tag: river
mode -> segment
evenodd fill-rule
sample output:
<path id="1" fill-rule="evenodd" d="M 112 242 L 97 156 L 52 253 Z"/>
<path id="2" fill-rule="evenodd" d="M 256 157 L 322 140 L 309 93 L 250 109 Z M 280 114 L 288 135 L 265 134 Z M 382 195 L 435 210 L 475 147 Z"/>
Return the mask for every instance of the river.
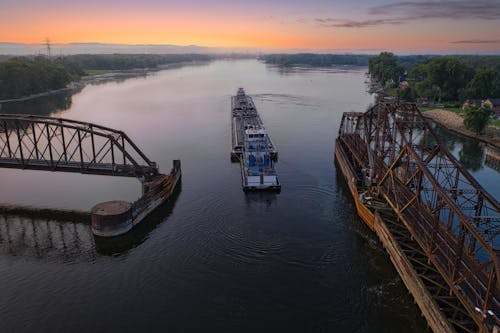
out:
<path id="1" fill-rule="evenodd" d="M 86 217 L 71 213 L 44 211 L 39 213 L 26 211 L 0 214 L 0 309 L 3 332 L 97 332 L 112 331 L 129 332 L 159 330 L 174 332 L 262 332 L 273 331 L 328 332 L 426 332 L 426 323 L 377 239 L 356 215 L 348 189 L 333 163 L 333 145 L 343 111 L 364 111 L 374 100 L 364 83 L 366 68 L 308 69 L 279 69 L 254 60 L 228 60 L 155 72 L 148 76 L 88 86 L 76 94 L 2 106 L 2 112 L 44 114 L 92 122 L 125 131 L 150 159 L 159 163 L 161 172 L 169 172 L 173 159 L 181 159 L 183 176 L 180 190 L 174 198 L 127 236 L 109 240 L 96 240 L 90 232 Z M 135 179 L 2 169 L 0 175 L 0 200 L 1 204 L 81 211 L 89 211 L 94 204 L 110 200 L 135 200 L 140 194 L 140 183 Z M 279 160 L 276 167 L 282 186 L 281 194 L 245 194 L 241 189 L 239 164 L 230 163 L 230 98 L 241 85 L 253 97 L 258 110 L 279 151 Z M 480 178 L 495 171 L 477 163 L 470 167 Z M 450 140 L 457 157 L 463 149 L 464 143 Z"/>

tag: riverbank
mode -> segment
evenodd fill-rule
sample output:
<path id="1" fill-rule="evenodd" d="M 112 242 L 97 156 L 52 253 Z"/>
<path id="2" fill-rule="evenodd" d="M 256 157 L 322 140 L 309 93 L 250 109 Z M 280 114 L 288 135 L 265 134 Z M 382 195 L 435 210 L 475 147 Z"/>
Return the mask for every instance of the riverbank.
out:
<path id="1" fill-rule="evenodd" d="M 79 81 L 74 81 L 69 84 L 65 87 L 60 89 L 53 90 L 41 93 L 29 95 L 30 96 L 24 96 L 19 98 L 9 99 L 0 100 L 0 105 L 3 103 L 20 102 L 27 101 L 33 99 L 57 94 L 82 88 L 84 87 L 86 83 Z"/>
<path id="2" fill-rule="evenodd" d="M 170 67 L 166 66 L 165 67 L 149 68 L 141 68 L 129 70 L 120 70 L 98 71 L 98 72 L 83 76 L 77 81 L 73 81 L 63 88 L 21 97 L 17 98 L 0 100 L 0 106 L 2 103 L 21 102 L 47 96 L 58 94 L 64 92 L 81 89 L 88 84 L 98 84 L 118 80 L 122 80 L 134 77 L 145 76 L 149 74 Z"/>
<path id="3" fill-rule="evenodd" d="M 125 70 L 107 70 L 91 71 L 81 78 L 82 85 L 84 86 L 87 84 L 98 84 L 105 83 L 111 81 L 121 81 L 130 78 L 138 77 L 142 77 L 164 70 L 182 67 L 185 66 L 197 66 L 206 64 L 211 61 L 184 61 L 182 62 L 172 63 L 166 64 L 162 64 L 155 67 L 147 68 L 140 68 Z"/>
<path id="4" fill-rule="evenodd" d="M 459 134 L 479 140 L 483 142 L 494 146 L 500 149 L 500 138 L 498 134 L 488 135 L 477 135 L 473 132 L 466 129 L 463 123 L 463 118 L 454 112 L 442 109 L 431 109 L 433 110 L 423 111 L 423 116 L 448 129 L 449 130 Z"/>
<path id="5" fill-rule="evenodd" d="M 145 68 L 138 68 L 122 70 L 96 70 L 87 72 L 87 75 L 82 76 L 77 80 L 70 82 L 66 87 L 21 97 L 0 100 L 0 107 L 2 103 L 22 102 L 38 98 L 57 94 L 70 91 L 76 91 L 83 88 L 88 84 L 99 84 L 111 81 L 119 81 L 135 77 L 146 76 L 152 73 L 167 69 L 177 68 L 188 65 L 194 66 L 208 63 L 210 60 L 206 61 L 196 60 L 194 61 L 183 61 L 175 63 L 161 64 L 155 67 Z"/>

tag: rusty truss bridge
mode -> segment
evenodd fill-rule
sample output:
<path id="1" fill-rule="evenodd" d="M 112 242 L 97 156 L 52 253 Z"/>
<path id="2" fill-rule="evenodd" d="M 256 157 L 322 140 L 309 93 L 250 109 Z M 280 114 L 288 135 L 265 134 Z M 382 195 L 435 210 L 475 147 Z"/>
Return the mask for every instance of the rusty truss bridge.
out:
<path id="1" fill-rule="evenodd" d="M 158 169 L 156 163 L 149 160 L 145 155 L 129 138 L 124 132 L 91 123 L 60 118 L 25 115 L 11 115 L 1 114 L 0 119 L 0 167 L 37 170 L 73 172 L 89 174 L 132 177 L 136 177 L 142 180 L 148 180 L 158 175 Z"/>
<path id="2" fill-rule="evenodd" d="M 500 217 L 498 201 L 481 186 L 439 140 L 431 125 L 414 104 L 389 104 L 379 103 L 363 113 L 349 112 L 343 115 L 336 144 L 341 146 L 348 156 L 349 162 L 357 174 L 357 183 L 380 202 L 379 208 L 371 208 L 380 214 L 392 236 L 397 242 L 420 279 L 433 304 L 439 309 L 449 323 L 450 331 L 463 332 L 496 332 L 500 326 L 500 236 Z M 412 292 L 418 303 L 419 296 Z M 419 303 L 421 308 L 427 305 Z"/>

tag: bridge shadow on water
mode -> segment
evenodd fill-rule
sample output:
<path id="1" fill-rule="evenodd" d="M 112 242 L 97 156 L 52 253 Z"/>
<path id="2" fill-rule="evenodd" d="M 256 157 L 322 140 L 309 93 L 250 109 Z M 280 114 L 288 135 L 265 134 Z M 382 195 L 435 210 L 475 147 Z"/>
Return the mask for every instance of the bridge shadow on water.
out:
<path id="1" fill-rule="evenodd" d="M 95 257 L 93 236 L 89 226 L 90 214 L 79 212 L 44 209 L 38 209 L 26 207 L 1 206 L 0 211 L 0 255 L 9 255 L 15 257 L 70 261 L 92 261 Z"/>
<path id="2" fill-rule="evenodd" d="M 110 256 L 116 256 L 123 255 L 142 244 L 148 239 L 151 232 L 169 217 L 173 210 L 181 191 L 181 183 L 180 181 L 173 195 L 168 201 L 161 205 L 138 225 L 124 235 L 110 238 L 95 237 L 92 233 L 90 227 L 91 218 L 89 213 L 84 212 L 9 206 L 0 206 L 0 255 L 6 255 L 23 258 L 30 258 L 70 262 L 75 261 L 94 261 L 99 255 Z"/>

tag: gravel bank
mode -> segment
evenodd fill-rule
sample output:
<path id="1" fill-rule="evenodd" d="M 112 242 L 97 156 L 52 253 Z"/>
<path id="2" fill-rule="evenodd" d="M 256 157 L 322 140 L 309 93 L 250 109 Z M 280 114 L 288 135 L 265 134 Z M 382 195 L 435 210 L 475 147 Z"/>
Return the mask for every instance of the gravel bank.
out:
<path id="1" fill-rule="evenodd" d="M 478 139 L 483 142 L 491 144 L 497 147 L 500 147 L 500 137 L 481 136 L 477 136 L 474 132 L 467 130 L 463 124 L 463 118 L 451 111 L 446 110 L 442 109 L 433 109 L 422 113 L 427 118 L 451 130 L 463 135 L 474 138 Z"/>

